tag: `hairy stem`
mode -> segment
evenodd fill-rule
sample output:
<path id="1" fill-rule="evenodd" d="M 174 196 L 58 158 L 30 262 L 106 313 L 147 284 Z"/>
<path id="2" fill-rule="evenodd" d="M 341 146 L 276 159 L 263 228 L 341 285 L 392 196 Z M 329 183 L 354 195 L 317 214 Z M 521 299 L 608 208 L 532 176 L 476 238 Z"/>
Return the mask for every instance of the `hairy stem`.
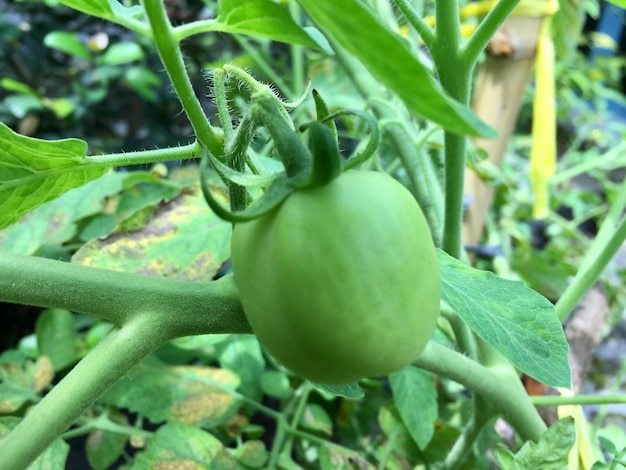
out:
<path id="1" fill-rule="evenodd" d="M 242 310 L 232 277 L 225 277 L 217 281 L 202 283 L 176 281 L 115 271 L 29 256 L 0 252 L 0 301 L 52 308 L 61 308 L 81 313 L 92 314 L 120 326 L 134 320 L 135 316 L 148 314 L 155 323 L 162 322 L 162 327 L 170 337 L 209 333 L 249 333 L 250 329 Z"/>
<path id="2" fill-rule="evenodd" d="M 2 455 L 3 468 L 12 469 L 27 468 L 58 436 L 69 428 L 80 415 L 84 411 L 119 378 L 168 339 L 157 333 L 147 314 L 119 329 L 113 330 L 60 382 L 41 401 L 0 444 L 0 455 Z"/>
<path id="3" fill-rule="evenodd" d="M 202 151 L 202 146 L 196 141 L 191 144 L 177 147 L 143 151 L 125 152 L 121 153 L 92 156 L 86 157 L 90 165 L 95 166 L 108 167 L 132 165 L 149 164 L 158 162 L 189 159 L 196 158 Z"/>
<path id="4" fill-rule="evenodd" d="M 536 411 L 520 380 L 514 373 L 498 370 L 492 370 L 450 349 L 435 342 L 430 341 L 420 356 L 414 361 L 415 365 L 431 372 L 442 375 L 463 385 L 473 392 L 486 398 L 501 415 L 519 432 L 522 439 L 538 441 L 546 426 Z"/>
<path id="5" fill-rule="evenodd" d="M 186 114 L 189 119 L 197 137 L 214 155 L 220 155 L 223 143 L 219 132 L 211 126 L 196 96 L 186 70 L 179 44 L 165 9 L 165 3 L 160 0 L 143 0 L 144 8 L 152 30 L 153 37 L 158 53 Z"/>

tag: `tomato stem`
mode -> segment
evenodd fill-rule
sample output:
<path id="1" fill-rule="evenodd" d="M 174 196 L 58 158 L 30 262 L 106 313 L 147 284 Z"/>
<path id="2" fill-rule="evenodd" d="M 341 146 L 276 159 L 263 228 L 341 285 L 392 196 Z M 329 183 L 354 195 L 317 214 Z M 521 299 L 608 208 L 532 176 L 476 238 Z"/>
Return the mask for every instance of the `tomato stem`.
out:
<path id="1" fill-rule="evenodd" d="M 223 143 L 220 133 L 210 124 L 196 96 L 187 72 L 179 45 L 179 41 L 176 37 L 166 12 L 164 3 L 160 0 L 143 0 L 144 9 L 151 29 L 155 45 L 162 62 L 185 112 L 189 119 L 197 137 L 214 155 L 220 155 Z"/>

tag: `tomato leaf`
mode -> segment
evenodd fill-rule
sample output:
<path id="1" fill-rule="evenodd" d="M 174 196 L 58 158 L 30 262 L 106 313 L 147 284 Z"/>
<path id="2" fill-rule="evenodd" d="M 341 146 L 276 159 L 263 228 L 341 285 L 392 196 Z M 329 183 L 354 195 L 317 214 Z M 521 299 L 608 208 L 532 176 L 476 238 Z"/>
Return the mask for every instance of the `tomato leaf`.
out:
<path id="1" fill-rule="evenodd" d="M 120 221 L 126 221 L 114 233 L 104 238 L 93 239 L 81 247 L 74 255 L 72 261 L 84 265 L 95 265 L 109 269 L 190 281 L 211 281 L 228 257 L 231 226 L 214 215 L 207 207 L 198 190 L 189 189 L 174 197 L 180 191 L 174 185 L 168 193 L 157 186 L 144 184 L 123 194 L 118 208 L 119 212 L 111 216 L 111 222 L 115 228 Z M 85 228 L 91 238 L 109 234 L 106 216 L 91 221 L 101 226 L 91 225 Z M 147 222 L 139 227 L 131 224 L 133 220 L 125 218 L 123 213 L 140 215 L 144 208 L 149 210 Z M 170 200 L 153 208 L 154 204 L 161 199 Z"/>
<path id="2" fill-rule="evenodd" d="M 265 360 L 259 343 L 256 337 L 251 335 L 231 335 L 228 341 L 221 343 L 216 347 L 218 359 L 221 367 L 235 373 L 241 380 L 241 384 L 238 389 L 242 393 L 248 397 L 256 400 L 260 400 L 263 392 L 260 381 L 265 369 Z"/>
<path id="3" fill-rule="evenodd" d="M 545 431 L 538 442 L 527 441 L 517 453 L 513 456 L 508 450 L 498 449 L 495 456 L 500 468 L 515 470 L 520 470 L 534 468 L 540 468 L 543 470 L 560 470 L 564 468 L 569 468 L 568 463 L 568 459 L 569 453 L 575 443 L 576 437 L 575 425 L 573 417 L 569 416 L 558 421 Z"/>
<path id="4" fill-rule="evenodd" d="M 35 330 L 37 338 L 37 346 L 40 355 L 44 355 L 49 357 L 56 371 L 60 370 L 74 364 L 78 359 L 78 335 L 72 314 L 66 310 L 54 309 L 50 309 L 45 311 L 38 317 Z"/>
<path id="5" fill-rule="evenodd" d="M 204 424 L 205 428 L 227 423 L 239 407 L 239 402 L 232 394 L 228 393 L 228 389 L 234 390 L 239 384 L 239 378 L 233 373 L 227 370 L 201 366 L 164 366 L 157 363 L 143 363 L 118 381 L 102 398 L 103 403 L 131 410 L 143 415 L 156 424 L 165 420 L 192 425 Z M 166 393 L 154 393 L 159 390 L 168 392 Z"/>
<path id="6" fill-rule="evenodd" d="M 239 468 L 235 459 L 218 439 L 211 434 L 194 426 L 173 423 L 169 423 L 160 427 L 148 443 L 146 450 L 138 454 L 132 468 L 185 468 L 185 466 L 193 468 L 205 468 L 232 469 Z"/>
<path id="7" fill-rule="evenodd" d="M 100 166 L 89 166 L 89 162 L 85 157 L 87 150 L 87 143 L 75 138 L 52 141 L 43 140 L 24 136 L 14 132 L 4 124 L 0 123 L 0 140 L 3 144 L 0 148 L 0 229 L 17 221 L 21 216 L 42 204 L 55 198 L 73 188 L 78 187 L 104 174 L 108 170 Z"/>
<path id="8" fill-rule="evenodd" d="M 61 4 L 89 15 L 111 21 L 116 23 L 118 17 L 124 17 L 131 18 L 139 16 L 143 13 L 143 8 L 139 5 L 129 6 L 129 7 L 122 5 L 118 0 L 92 0 L 88 2 L 81 0 L 59 0 Z"/>
<path id="9" fill-rule="evenodd" d="M 447 96 L 427 69 L 409 49 L 401 37 L 384 27 L 367 7 L 359 0 L 298 0 L 320 29 L 331 36 L 341 46 L 360 61 L 380 83 L 396 93 L 411 111 L 438 124 L 451 131 L 461 134 L 479 135 L 484 137 L 495 136 L 495 131 L 474 115 L 469 108 Z"/>
<path id="10" fill-rule="evenodd" d="M 312 382 L 313 385 L 322 392 L 337 396 L 343 397 L 356 400 L 364 397 L 365 395 L 363 391 L 357 383 L 346 385 L 328 385 L 320 384 Z"/>
<path id="11" fill-rule="evenodd" d="M 467 324 L 480 337 L 506 357 L 514 366 L 535 379 L 549 386 L 569 388 L 571 379 L 568 358 L 569 347 L 560 322 L 557 317 L 553 306 L 547 299 L 518 281 L 505 280 L 485 271 L 474 269 L 438 250 L 442 276 L 442 298 Z"/>
<path id="12" fill-rule="evenodd" d="M 434 433 L 434 425 L 438 415 L 437 396 L 433 375 L 428 372 L 412 366 L 407 366 L 399 371 L 392 373 L 389 377 L 391 386 L 395 400 L 396 407 L 411 436 L 420 449 L 425 449 L 433 437 Z"/>
<path id="13" fill-rule="evenodd" d="M 30 255 L 39 252 L 43 246 L 62 245 L 73 238 L 78 230 L 77 222 L 82 219 L 96 215 L 103 211 L 107 198 L 121 191 L 123 182 L 130 173 L 109 173 L 78 188 L 73 189 L 63 194 L 57 198 L 38 207 L 14 224 L 0 231 L 0 248 L 5 251 Z M 100 232 L 97 236 L 103 236 L 109 234 Z"/>
<path id="14" fill-rule="evenodd" d="M 308 33 L 295 23 L 287 9 L 278 3 L 271 0 L 218 0 L 218 6 L 219 14 L 214 24 L 208 24 L 209 30 L 243 34 L 268 38 L 275 41 L 300 45 L 316 49 L 323 48 Z"/>

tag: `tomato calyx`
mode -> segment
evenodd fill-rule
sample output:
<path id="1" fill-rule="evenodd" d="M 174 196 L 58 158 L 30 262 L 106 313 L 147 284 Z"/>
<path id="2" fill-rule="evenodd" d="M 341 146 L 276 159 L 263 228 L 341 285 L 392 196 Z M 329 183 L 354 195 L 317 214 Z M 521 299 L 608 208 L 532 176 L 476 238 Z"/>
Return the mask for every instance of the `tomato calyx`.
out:
<path id="1" fill-rule="evenodd" d="M 308 91 L 294 103 L 286 103 L 280 100 L 269 86 L 258 82 L 246 72 L 229 64 L 210 75 L 215 83 L 214 94 L 225 139 L 222 155 L 215 155 L 203 147 L 200 168 L 200 181 L 203 194 L 210 208 L 220 217 L 232 223 L 246 222 L 261 217 L 277 207 L 290 195 L 299 190 L 326 185 L 339 176 L 341 172 L 359 165 L 374 153 L 380 140 L 380 133 L 376 122 L 372 116 L 362 111 L 344 109 L 330 114 L 324 101 L 316 90 L 312 92 L 317 113 L 316 120 L 303 125 L 296 130 L 287 110 L 300 105 L 308 95 Z M 363 120 L 370 131 L 370 138 L 362 151 L 344 161 L 339 152 L 337 129 L 333 120 L 348 115 Z M 284 167 L 284 171 L 268 175 L 262 174 L 254 164 L 250 146 L 256 132 L 259 127 L 265 128 L 273 141 L 274 147 Z M 234 130 L 225 93 L 225 81 L 234 79 L 250 90 L 249 107 Z M 210 165 L 229 188 L 231 208 L 226 208 L 214 197 L 208 184 L 208 169 Z M 264 194 L 251 204 L 247 187 L 264 187 Z M 309 130 L 309 148 L 302 143 L 300 133 Z M 248 167 L 252 174 L 246 171 Z"/>

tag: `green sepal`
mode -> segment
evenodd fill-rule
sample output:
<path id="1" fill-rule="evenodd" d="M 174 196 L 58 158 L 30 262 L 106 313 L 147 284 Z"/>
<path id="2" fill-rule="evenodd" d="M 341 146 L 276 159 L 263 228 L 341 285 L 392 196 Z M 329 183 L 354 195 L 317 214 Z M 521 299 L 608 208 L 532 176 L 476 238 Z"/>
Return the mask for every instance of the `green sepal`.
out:
<path id="1" fill-rule="evenodd" d="M 262 187 L 270 185 L 272 181 L 276 178 L 276 173 L 272 174 L 251 174 L 236 170 L 223 163 L 210 152 L 206 152 L 208 160 L 215 170 L 223 180 L 227 180 L 241 186 L 248 187 Z"/>
<path id="2" fill-rule="evenodd" d="M 314 187 L 326 185 L 339 176 L 342 170 L 342 160 L 339 152 L 337 140 L 331 129 L 327 124 L 315 121 L 302 126 L 301 129 L 308 129 L 310 134 L 310 140 L 313 157 L 313 162 L 311 176 L 307 185 Z"/>
<path id="3" fill-rule="evenodd" d="M 323 121 L 331 120 L 344 115 L 350 115 L 355 116 L 363 120 L 366 124 L 370 131 L 370 137 L 367 144 L 363 150 L 350 158 L 343 163 L 343 171 L 351 169 L 363 163 L 374 154 L 381 140 L 380 131 L 377 121 L 372 115 L 364 111 L 348 109 L 344 109 L 335 112 L 327 116 Z"/>
<path id="4" fill-rule="evenodd" d="M 316 115 L 317 121 L 325 122 L 333 132 L 335 139 L 338 139 L 338 135 L 336 126 L 332 118 L 328 119 L 330 115 L 330 113 L 326 104 L 317 90 L 314 89 L 312 93 L 316 109 Z"/>
<path id="5" fill-rule="evenodd" d="M 233 224 L 238 223 L 246 222 L 262 216 L 279 206 L 290 194 L 298 188 L 303 186 L 306 180 L 303 174 L 290 178 L 283 174 L 276 176 L 262 196 L 243 211 L 234 212 L 222 206 L 213 196 L 208 184 L 208 150 L 204 149 L 200 165 L 200 184 L 203 195 L 209 206 L 217 216 Z"/>

